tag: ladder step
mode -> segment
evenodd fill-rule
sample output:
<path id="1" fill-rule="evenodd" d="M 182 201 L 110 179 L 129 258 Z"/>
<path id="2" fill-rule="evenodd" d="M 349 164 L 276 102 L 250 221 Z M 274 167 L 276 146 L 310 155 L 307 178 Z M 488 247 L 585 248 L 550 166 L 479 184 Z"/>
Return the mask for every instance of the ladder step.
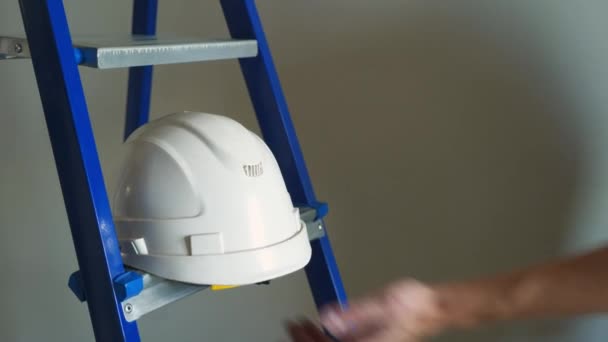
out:
<path id="1" fill-rule="evenodd" d="M 89 67 L 103 69 L 123 68 L 140 66 L 196 62 L 256 57 L 258 51 L 257 40 L 216 39 L 184 38 L 158 35 L 154 36 L 122 35 L 120 36 L 107 36 L 73 37 L 73 43 L 80 56 L 79 64 Z M 24 38 L 0 37 L 0 59 L 23 58 L 29 58 L 29 46 Z"/>
<path id="2" fill-rule="evenodd" d="M 231 39 L 217 40 L 208 40 L 192 38 L 179 38 L 167 36 L 135 36 L 127 35 L 120 37 L 92 37 L 74 38 L 74 45 L 81 50 L 83 57 L 83 65 L 100 69 L 121 68 L 138 66 L 196 62 L 252 57 L 257 55 L 257 42 L 253 40 L 235 40 Z"/>

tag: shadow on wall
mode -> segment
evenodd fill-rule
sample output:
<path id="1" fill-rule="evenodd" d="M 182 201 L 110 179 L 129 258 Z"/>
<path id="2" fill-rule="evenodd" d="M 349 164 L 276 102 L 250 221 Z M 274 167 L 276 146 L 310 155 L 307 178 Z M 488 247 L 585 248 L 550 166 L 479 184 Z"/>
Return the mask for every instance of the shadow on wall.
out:
<path id="1" fill-rule="evenodd" d="M 304 58 L 302 64 L 283 73 L 288 93 L 308 95 L 290 98 L 296 122 L 320 198 L 329 201 L 332 207 L 328 223 L 345 282 L 351 295 L 358 295 L 395 278 L 409 276 L 434 281 L 482 275 L 536 262 L 559 255 L 563 237 L 569 226 L 582 161 L 578 160 L 582 147 L 576 143 L 576 128 L 567 121 L 576 118 L 575 108 L 560 88 L 559 75 L 550 70 L 532 35 L 521 28 L 496 28 L 490 23 L 472 24 L 471 19 L 429 12 L 370 36 L 343 37 L 340 47 L 323 46 L 317 54 L 324 59 Z M 555 341 L 560 329 L 556 322 L 516 327 L 498 328 L 463 337 L 462 341 L 500 341 L 529 339 Z M 456 335 L 448 341 L 461 340 Z"/>

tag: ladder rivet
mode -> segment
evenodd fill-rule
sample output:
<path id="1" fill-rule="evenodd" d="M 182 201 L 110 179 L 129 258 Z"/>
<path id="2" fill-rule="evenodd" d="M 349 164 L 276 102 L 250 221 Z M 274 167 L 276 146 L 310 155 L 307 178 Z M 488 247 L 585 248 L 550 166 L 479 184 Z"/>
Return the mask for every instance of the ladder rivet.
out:
<path id="1" fill-rule="evenodd" d="M 133 312 L 133 308 L 132 304 L 129 303 L 125 304 L 125 305 L 124 309 L 126 313 L 131 313 Z"/>
<path id="2" fill-rule="evenodd" d="M 14 51 L 19 54 L 20 53 L 23 51 L 23 48 L 21 44 L 17 43 L 16 43 L 14 47 Z"/>

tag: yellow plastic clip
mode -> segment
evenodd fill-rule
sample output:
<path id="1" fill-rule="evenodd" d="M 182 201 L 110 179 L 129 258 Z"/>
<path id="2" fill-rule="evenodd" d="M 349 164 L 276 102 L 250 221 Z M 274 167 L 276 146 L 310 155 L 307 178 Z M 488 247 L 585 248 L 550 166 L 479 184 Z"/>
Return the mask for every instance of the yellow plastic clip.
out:
<path id="1" fill-rule="evenodd" d="M 211 288 L 212 291 L 217 291 L 226 290 L 238 287 L 238 285 L 212 285 Z"/>

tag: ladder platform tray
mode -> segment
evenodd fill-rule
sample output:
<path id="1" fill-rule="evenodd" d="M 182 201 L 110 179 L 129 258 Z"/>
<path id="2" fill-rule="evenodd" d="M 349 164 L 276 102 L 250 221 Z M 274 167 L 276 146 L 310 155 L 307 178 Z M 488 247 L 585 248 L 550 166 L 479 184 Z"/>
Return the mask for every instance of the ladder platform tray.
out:
<path id="1" fill-rule="evenodd" d="M 245 58 L 257 56 L 258 49 L 257 40 L 187 38 L 164 35 L 149 36 L 137 35 L 117 35 L 113 36 L 94 36 L 74 37 L 73 43 L 76 50 L 80 65 L 101 69 L 123 68 L 140 66 L 183 63 Z M 0 36 L 0 59 L 29 58 L 29 47 L 26 39 Z"/>

